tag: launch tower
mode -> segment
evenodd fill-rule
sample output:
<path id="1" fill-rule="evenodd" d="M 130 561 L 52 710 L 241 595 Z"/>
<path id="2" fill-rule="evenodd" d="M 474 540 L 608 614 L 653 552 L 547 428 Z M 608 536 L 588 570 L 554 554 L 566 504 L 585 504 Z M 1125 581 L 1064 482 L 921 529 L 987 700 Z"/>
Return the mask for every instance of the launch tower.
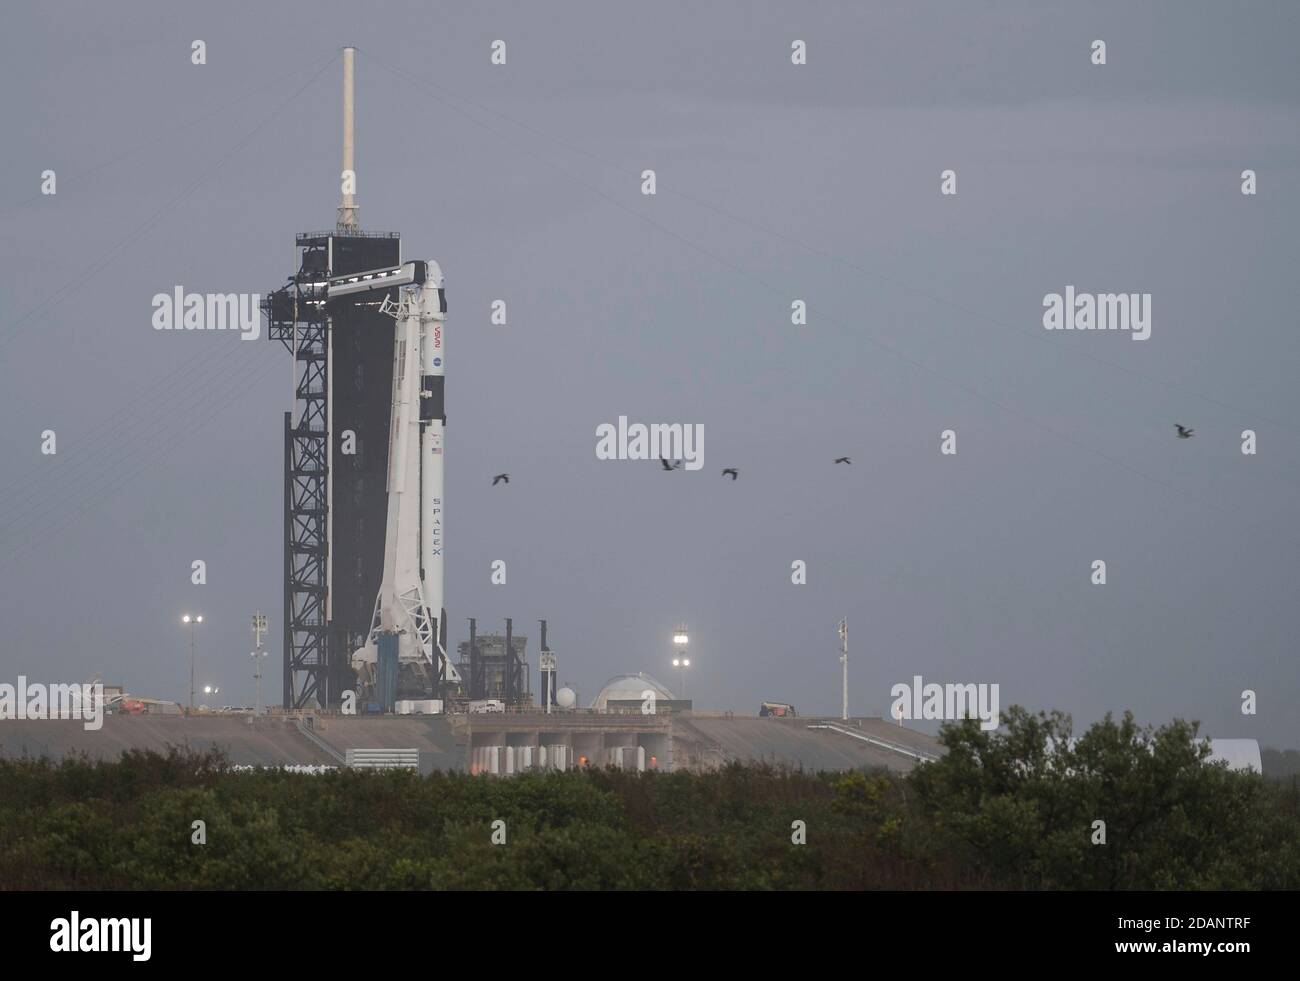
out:
<path id="1" fill-rule="evenodd" d="M 281 343 L 293 356 L 294 409 L 284 415 L 283 705 L 287 709 L 338 706 L 344 691 L 355 686 L 350 657 L 368 638 L 384 568 L 389 433 L 393 376 L 394 320 L 379 308 L 398 299 L 398 289 L 324 302 L 321 295 L 331 277 L 401 264 L 401 238 L 396 232 L 365 232 L 360 229 L 355 193 L 353 87 L 353 48 L 343 49 L 344 76 L 343 195 L 335 229 L 296 235 L 297 269 L 283 286 L 263 300 L 270 339 Z"/>

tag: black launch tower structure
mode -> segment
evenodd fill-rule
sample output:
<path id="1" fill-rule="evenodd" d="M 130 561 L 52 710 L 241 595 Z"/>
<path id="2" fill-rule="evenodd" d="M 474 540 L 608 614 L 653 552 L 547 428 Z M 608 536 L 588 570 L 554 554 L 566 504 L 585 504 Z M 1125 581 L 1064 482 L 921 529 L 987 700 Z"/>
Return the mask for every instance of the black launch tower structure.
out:
<path id="1" fill-rule="evenodd" d="M 269 338 L 284 345 L 294 358 L 294 409 L 284 414 L 283 708 L 290 710 L 339 707 L 343 691 L 355 686 L 350 654 L 367 639 L 382 577 L 387 501 L 387 463 L 393 374 L 394 320 L 378 310 L 386 295 L 396 299 L 396 290 L 355 299 L 322 301 L 324 283 L 331 277 L 401 264 L 400 234 L 339 228 L 334 231 L 297 234 L 298 268 L 285 285 L 263 299 Z"/>

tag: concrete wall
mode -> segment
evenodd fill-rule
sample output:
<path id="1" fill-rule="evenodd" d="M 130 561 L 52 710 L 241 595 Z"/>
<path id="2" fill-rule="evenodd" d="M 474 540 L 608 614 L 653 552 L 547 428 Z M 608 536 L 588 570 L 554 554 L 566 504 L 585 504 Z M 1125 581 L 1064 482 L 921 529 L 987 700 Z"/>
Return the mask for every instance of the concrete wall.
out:
<path id="1" fill-rule="evenodd" d="M 671 717 L 602 716 L 585 713 L 546 715 L 536 713 L 495 716 L 381 717 L 315 715 L 313 728 L 317 736 L 344 755 L 348 749 L 418 748 L 423 772 L 438 770 L 503 773 L 546 767 L 607 766 L 665 771 L 676 768 L 707 769 L 735 760 L 762 761 L 809 769 L 838 770 L 881 766 L 903 772 L 916 764 L 911 758 L 829 730 L 809 730 L 810 719 L 676 715 Z M 337 764 L 336 760 L 305 738 L 290 719 L 267 717 L 250 724 L 250 716 L 183 716 L 106 716 L 102 730 L 90 733 L 76 720 L 0 720 L 0 754 L 62 757 L 84 753 L 92 758 L 116 759 L 126 749 L 150 749 L 165 753 L 169 746 L 225 750 L 233 763 L 249 765 Z M 933 738 L 874 718 L 849 721 L 863 733 L 930 753 L 939 751 Z"/>

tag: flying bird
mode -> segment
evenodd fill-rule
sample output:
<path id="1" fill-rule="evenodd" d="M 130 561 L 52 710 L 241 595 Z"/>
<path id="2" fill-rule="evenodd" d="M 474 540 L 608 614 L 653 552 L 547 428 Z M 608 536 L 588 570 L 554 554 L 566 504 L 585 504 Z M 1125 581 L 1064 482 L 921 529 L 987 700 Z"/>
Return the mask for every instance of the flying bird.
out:
<path id="1" fill-rule="evenodd" d="M 834 462 L 836 464 L 842 463 L 851 465 L 851 461 L 848 456 L 843 456 L 845 457 L 836 458 Z"/>
<path id="2" fill-rule="evenodd" d="M 492 482 L 492 486 L 496 486 L 498 483 L 503 481 L 508 484 L 510 479 L 509 474 L 503 473 L 495 476 Z"/>
<path id="3" fill-rule="evenodd" d="M 671 463 L 667 460 L 661 457 L 659 457 L 662 466 L 665 471 L 673 471 L 681 468 L 681 463 L 677 462 Z"/>
<path id="4" fill-rule="evenodd" d="M 722 471 L 722 476 L 730 476 L 734 482 L 738 477 L 738 470 L 734 468 L 727 468 Z"/>
<path id="5" fill-rule="evenodd" d="M 1185 427 L 1180 424 L 1176 424 L 1177 433 L 1179 438 L 1184 439 L 1191 438 L 1194 434 L 1194 429 Z"/>

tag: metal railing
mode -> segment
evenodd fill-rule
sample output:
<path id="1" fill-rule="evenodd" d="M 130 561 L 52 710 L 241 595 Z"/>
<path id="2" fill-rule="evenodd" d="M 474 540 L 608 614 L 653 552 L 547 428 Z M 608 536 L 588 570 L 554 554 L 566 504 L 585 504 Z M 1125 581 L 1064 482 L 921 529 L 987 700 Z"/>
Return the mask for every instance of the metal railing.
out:
<path id="1" fill-rule="evenodd" d="M 346 754 L 346 765 L 351 768 L 364 769 L 419 769 L 419 749 L 347 749 Z"/>
<path id="2" fill-rule="evenodd" d="M 328 231 L 302 232 L 296 235 L 296 244 L 300 245 L 308 241 L 330 237 L 380 239 L 399 239 L 401 234 L 397 232 L 363 231 L 359 229 L 341 230 L 336 228 Z"/>
<path id="3" fill-rule="evenodd" d="M 911 748 L 876 737 L 869 736 L 863 733 L 838 725 L 830 723 L 815 723 L 807 725 L 807 729 L 826 729 L 858 739 L 881 748 L 925 762 L 937 761 L 940 757 L 917 749 Z"/>
<path id="4" fill-rule="evenodd" d="M 347 764 L 345 755 L 326 742 L 314 732 L 310 717 L 298 716 L 294 721 L 299 732 L 311 742 L 328 755 L 340 763 Z"/>

